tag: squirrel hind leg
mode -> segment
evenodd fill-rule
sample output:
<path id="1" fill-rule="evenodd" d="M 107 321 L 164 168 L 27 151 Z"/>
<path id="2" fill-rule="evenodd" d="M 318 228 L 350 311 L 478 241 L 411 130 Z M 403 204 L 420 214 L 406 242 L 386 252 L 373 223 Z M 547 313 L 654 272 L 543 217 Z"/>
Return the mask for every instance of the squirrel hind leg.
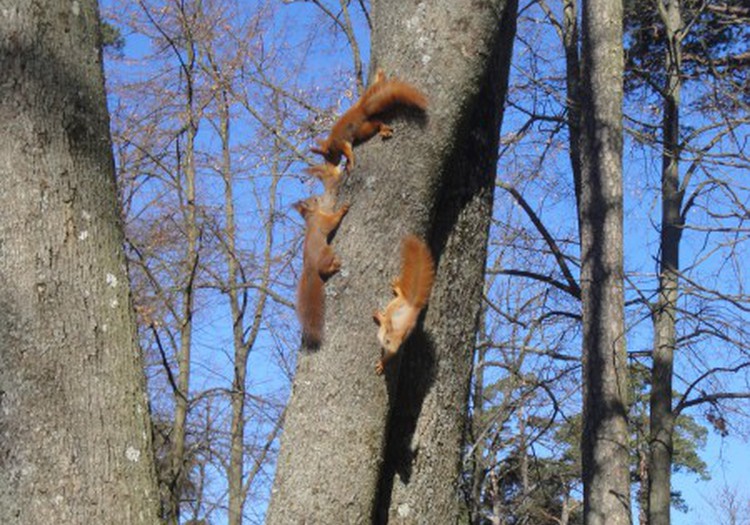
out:
<path id="1" fill-rule="evenodd" d="M 326 245 L 323 249 L 318 265 L 319 273 L 323 278 L 328 278 L 337 273 L 340 269 L 342 265 L 341 261 L 330 246 L 331 245 Z"/>
<path id="2" fill-rule="evenodd" d="M 352 143 L 347 141 L 343 143 L 342 149 L 342 153 L 346 160 L 345 169 L 348 175 L 351 171 L 354 167 L 355 163 L 353 148 Z"/>

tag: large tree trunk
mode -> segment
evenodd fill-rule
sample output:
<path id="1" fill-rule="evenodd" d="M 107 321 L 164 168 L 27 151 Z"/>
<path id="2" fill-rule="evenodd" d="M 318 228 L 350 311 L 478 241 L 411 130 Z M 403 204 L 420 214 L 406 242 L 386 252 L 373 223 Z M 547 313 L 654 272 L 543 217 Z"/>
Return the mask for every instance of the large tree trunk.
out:
<path id="1" fill-rule="evenodd" d="M 587 103 L 582 112 L 582 173 L 579 218 L 581 233 L 581 280 L 583 315 L 583 361 L 584 427 L 582 439 L 582 461 L 584 492 L 584 520 L 589 525 L 622 525 L 631 523 L 630 505 L 627 418 L 627 375 L 623 310 L 622 110 L 623 80 L 622 5 L 619 0 L 598 1 L 586 0 L 583 4 L 582 97 Z"/>
<path id="2" fill-rule="evenodd" d="M 0 149 L 0 359 L 0 520 L 5 524 L 34 523 L 158 523 L 158 502 L 141 356 L 135 337 L 118 210 L 101 61 L 98 12 L 94 0 L 0 3 L 0 120 L 4 129 Z"/>
<path id="3" fill-rule="evenodd" d="M 305 518 L 311 523 L 367 523 L 390 518 L 398 522 L 451 523 L 458 514 L 457 484 L 473 347 L 477 326 L 493 192 L 501 97 L 504 93 L 512 36 L 505 14 L 513 2 L 495 1 L 444 0 L 420 4 L 392 0 L 373 2 L 373 49 L 375 65 L 423 90 L 431 100 L 426 119 L 394 111 L 395 136 L 386 143 L 376 139 L 357 149 L 357 165 L 343 190 L 341 200 L 353 205 L 334 241 L 345 268 L 327 283 L 326 340 L 317 352 L 300 352 L 267 523 L 296 523 Z M 390 282 L 399 272 L 398 246 L 403 235 L 411 231 L 427 238 L 438 262 L 437 279 L 422 329 L 418 329 L 401 351 L 405 363 L 389 362 L 385 380 L 373 373 L 380 352 L 371 313 L 390 299 Z"/>
<path id="4" fill-rule="evenodd" d="M 426 337 L 420 346 L 410 347 L 404 354 L 391 412 L 378 510 L 381 522 L 396 523 L 449 523 L 458 513 L 457 485 L 460 474 L 473 357 L 484 284 L 485 266 L 497 162 L 497 149 L 516 27 L 517 0 L 508 0 L 486 7 L 485 16 L 493 18 L 490 26 L 479 19 L 483 11 L 473 13 L 475 26 L 460 38 L 466 38 L 474 31 L 486 41 L 475 44 L 484 47 L 489 56 L 481 63 L 481 76 L 474 80 L 476 92 L 467 101 L 457 135 L 452 138 L 455 150 L 446 165 L 435 168 L 447 173 L 433 211 L 433 222 L 428 228 L 433 247 L 439 247 L 441 255 L 437 281 L 425 320 Z M 397 12 L 379 25 L 372 36 L 376 57 L 387 64 L 398 60 L 400 49 L 387 44 L 401 17 L 410 14 Z M 452 27 L 461 26 L 457 20 L 443 19 L 439 23 Z M 430 113 L 431 125 L 438 125 L 441 121 Z M 425 28 L 439 22 L 426 20 Z M 403 170 L 397 170 L 397 177 L 403 177 Z M 437 99 L 432 109 L 439 110 Z M 482 54 L 478 47 L 472 53 Z"/>
<path id="5" fill-rule="evenodd" d="M 659 11 L 665 30 L 666 55 L 665 60 L 666 85 L 664 90 L 662 188 L 662 217 L 660 247 L 659 295 L 653 312 L 654 328 L 654 340 L 652 374 L 652 388 L 650 402 L 650 448 L 648 505 L 649 525 L 669 525 L 671 504 L 671 476 L 673 444 L 674 416 L 672 406 L 672 385 L 674 352 L 676 343 L 676 327 L 679 263 L 679 249 L 682 231 L 682 220 L 681 213 L 683 193 L 680 187 L 679 162 L 681 151 L 679 135 L 679 112 L 681 85 L 681 53 L 680 32 L 682 28 L 681 12 L 679 0 L 658 0 Z"/>

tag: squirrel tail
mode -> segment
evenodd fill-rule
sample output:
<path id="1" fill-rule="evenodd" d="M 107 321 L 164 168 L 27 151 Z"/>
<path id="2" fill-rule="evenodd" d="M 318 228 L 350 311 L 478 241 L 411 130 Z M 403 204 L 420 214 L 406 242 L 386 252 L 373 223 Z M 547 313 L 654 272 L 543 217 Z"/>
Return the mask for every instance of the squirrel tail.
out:
<path id="1" fill-rule="evenodd" d="M 400 287 L 407 302 L 420 310 L 428 301 L 434 281 L 435 272 L 433 259 L 429 248 L 424 241 L 413 235 L 408 235 L 403 239 L 402 248 L 402 271 L 399 281 Z"/>
<path id="2" fill-rule="evenodd" d="M 302 343 L 304 347 L 311 349 L 317 349 L 321 344 L 324 326 L 324 312 L 325 306 L 324 283 L 314 268 L 305 268 L 299 282 L 297 301 L 297 312 L 302 331 Z"/>
<path id="3" fill-rule="evenodd" d="M 368 117 L 382 112 L 396 105 L 414 106 L 424 111 L 428 104 L 426 96 L 416 88 L 409 84 L 401 81 L 391 79 L 381 81 L 373 85 L 367 92 L 362 104 L 362 108 Z"/>

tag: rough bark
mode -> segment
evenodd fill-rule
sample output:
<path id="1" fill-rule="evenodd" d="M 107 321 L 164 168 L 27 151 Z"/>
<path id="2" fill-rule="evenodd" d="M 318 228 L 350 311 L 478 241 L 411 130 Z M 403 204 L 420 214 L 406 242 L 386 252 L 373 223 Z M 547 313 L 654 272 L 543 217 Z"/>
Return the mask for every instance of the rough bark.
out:
<path id="1" fill-rule="evenodd" d="M 158 501 L 141 356 L 136 340 L 122 241 L 122 226 L 119 220 L 100 51 L 99 22 L 95 0 L 61 1 L 37 0 L 26 2 L 0 1 L 0 120 L 4 126 L 0 145 L 0 395 L 0 522 L 7 524 L 38 523 L 158 523 Z"/>
<path id="2" fill-rule="evenodd" d="M 418 86 L 431 100 L 426 117 L 399 111 L 391 115 L 396 134 L 389 141 L 374 140 L 356 149 L 357 165 L 343 188 L 341 202 L 349 201 L 352 206 L 334 241 L 345 267 L 327 283 L 326 339 L 318 352 L 300 352 L 267 523 L 365 523 L 385 521 L 389 516 L 396 522 L 449 523 L 455 521 L 459 506 L 457 483 L 473 349 L 479 311 L 494 179 L 501 98 L 506 80 L 501 66 L 509 58 L 513 32 L 503 35 L 505 11 L 514 2 L 454 0 L 416 3 L 391 0 L 372 3 L 374 66 Z M 390 281 L 399 271 L 398 246 L 406 232 L 426 237 L 437 260 L 437 281 L 423 322 L 400 352 L 405 362 L 390 361 L 385 379 L 374 374 L 374 365 L 380 354 L 371 312 L 389 301 Z"/>
<path id="3" fill-rule="evenodd" d="M 497 150 L 516 24 L 517 1 L 510 0 L 485 4 L 464 36 L 484 34 L 486 53 L 476 87 L 478 91 L 468 100 L 460 129 L 472 139 L 460 141 L 446 167 L 449 176 L 438 197 L 430 233 L 433 247 L 441 246 L 440 264 L 431 305 L 426 314 L 424 347 L 408 347 L 403 358 L 392 410 L 378 508 L 380 523 L 447 523 L 458 514 L 458 481 L 460 473 L 474 347 L 484 286 L 484 274 L 497 160 Z M 399 47 L 386 44 L 397 29 L 395 25 L 403 14 L 395 13 L 372 34 L 378 60 L 397 61 Z M 425 28 L 440 23 L 460 28 L 460 19 L 425 22 Z"/>
<path id="4" fill-rule="evenodd" d="M 682 207 L 683 193 L 680 187 L 679 162 L 681 151 L 679 135 L 679 112 L 681 85 L 681 36 L 682 24 L 679 0 L 659 0 L 658 4 L 662 22 L 664 23 L 666 44 L 665 69 L 667 83 L 664 90 L 662 177 L 662 217 L 661 222 L 659 292 L 653 314 L 654 330 L 654 340 L 650 405 L 650 454 L 648 483 L 648 521 L 650 525 L 669 525 L 671 505 L 671 474 L 673 450 L 674 415 L 672 405 L 672 385 L 674 352 L 676 344 L 676 324 L 678 291 L 679 251 L 682 229 Z"/>
<path id="5" fill-rule="evenodd" d="M 584 521 L 590 525 L 630 524 L 630 505 L 627 418 L 627 374 L 624 332 L 623 305 L 622 110 L 623 83 L 622 5 L 619 0 L 596 2 L 585 0 L 583 4 L 582 31 L 582 99 L 588 103 L 582 108 L 582 174 L 579 219 L 581 234 L 581 279 L 583 318 L 583 361 L 584 427 L 582 439 L 582 461 L 584 492 Z"/>
<path id="6" fill-rule="evenodd" d="M 478 341 L 480 345 L 477 349 L 472 373 L 473 379 L 473 389 L 471 393 L 471 398 L 473 409 L 469 430 L 469 439 L 472 452 L 470 457 L 472 470 L 469 501 L 469 522 L 473 525 L 481 525 L 483 521 L 482 495 L 487 473 L 487 467 L 485 459 L 485 440 L 480 437 L 482 431 L 481 424 L 485 416 L 485 407 L 484 375 L 487 346 L 481 344 L 486 338 L 484 327 L 485 323 L 480 326 Z M 480 319 L 486 320 L 487 312 L 487 307 L 485 303 L 480 314 Z M 487 288 L 485 283 L 485 295 Z"/>

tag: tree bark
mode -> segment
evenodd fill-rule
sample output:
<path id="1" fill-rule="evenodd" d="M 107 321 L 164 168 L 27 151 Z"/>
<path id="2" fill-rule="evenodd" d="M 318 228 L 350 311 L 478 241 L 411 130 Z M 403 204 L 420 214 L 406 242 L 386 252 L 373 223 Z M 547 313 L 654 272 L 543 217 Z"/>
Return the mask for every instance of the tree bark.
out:
<path id="1" fill-rule="evenodd" d="M 26 2 L 0 1 L 0 120 L 4 125 L 0 147 L 0 408 L 0 522 L 10 524 L 33 523 L 158 523 L 158 501 L 141 354 L 137 344 L 123 249 L 122 225 L 119 218 L 103 78 L 97 6 L 93 0 L 64 1 L 38 0 Z"/>
<path id="2" fill-rule="evenodd" d="M 681 153 L 679 134 L 679 111 L 681 88 L 681 36 L 682 24 L 679 0 L 658 0 L 659 12 L 665 29 L 666 51 L 665 62 L 666 84 L 664 92 L 662 175 L 662 212 L 660 250 L 659 296 L 653 312 L 654 340 L 652 371 L 652 389 L 650 401 L 650 446 L 648 507 L 649 525 L 669 525 L 671 505 L 671 476 L 673 447 L 674 415 L 672 405 L 672 385 L 674 352 L 676 344 L 676 326 L 679 266 L 679 249 L 682 231 L 682 203 L 684 194 L 680 187 L 679 160 Z"/>
<path id="3" fill-rule="evenodd" d="M 497 161 L 497 149 L 509 74 L 516 24 L 517 0 L 489 3 L 471 15 L 477 17 L 462 38 L 483 34 L 485 51 L 478 49 L 474 53 L 489 53 L 481 63 L 481 75 L 475 82 L 476 93 L 465 104 L 463 130 L 470 140 L 453 138 L 456 150 L 443 170 L 449 174 L 437 199 L 430 235 L 432 247 L 441 246 L 440 263 L 431 305 L 426 314 L 424 347 L 407 347 L 402 362 L 390 416 L 378 511 L 381 523 L 446 523 L 458 515 L 458 481 L 460 476 L 471 374 L 482 297 Z M 398 59 L 400 48 L 388 44 L 400 18 L 409 14 L 396 12 L 376 26 L 373 38 L 376 59 L 390 63 Z M 460 27 L 462 17 L 440 21 L 424 19 L 425 27 Z"/>
<path id="4" fill-rule="evenodd" d="M 425 91 L 431 104 L 424 119 L 411 112 L 393 112 L 394 136 L 389 142 L 375 139 L 356 149 L 357 165 L 342 191 L 342 200 L 352 203 L 334 242 L 345 267 L 327 283 L 326 339 L 318 351 L 300 353 L 288 411 L 267 523 L 343 523 L 398 522 L 451 523 L 458 516 L 457 484 L 473 350 L 482 290 L 489 223 L 491 215 L 500 117 L 512 40 L 507 14 L 515 2 L 454 0 L 418 3 L 391 0 L 373 2 L 373 64 Z M 385 380 L 373 373 L 380 352 L 371 313 L 389 301 L 389 283 L 399 272 L 398 246 L 406 233 L 415 233 L 427 239 L 437 260 L 437 279 L 423 322 L 400 352 L 404 362 L 390 361 Z"/>
<path id="5" fill-rule="evenodd" d="M 607 525 L 630 524 L 630 507 L 627 417 L 627 369 L 624 334 L 623 273 L 622 138 L 623 55 L 622 32 L 623 9 L 620 0 L 597 2 L 586 0 L 583 4 L 582 31 L 582 99 L 588 102 L 582 109 L 582 174 L 579 219 L 581 234 L 581 280 L 583 315 L 583 363 L 584 427 L 582 439 L 582 461 L 584 492 L 584 521 L 590 525 Z"/>

